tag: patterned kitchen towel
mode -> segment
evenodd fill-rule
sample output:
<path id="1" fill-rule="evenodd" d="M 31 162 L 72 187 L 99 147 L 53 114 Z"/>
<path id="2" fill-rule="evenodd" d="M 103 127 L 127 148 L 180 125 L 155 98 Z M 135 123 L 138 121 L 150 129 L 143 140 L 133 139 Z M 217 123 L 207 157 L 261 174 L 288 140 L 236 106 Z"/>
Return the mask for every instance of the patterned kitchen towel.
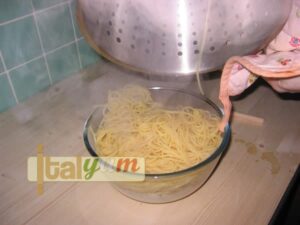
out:
<path id="1" fill-rule="evenodd" d="M 265 50 L 255 55 L 245 56 L 243 57 L 235 56 L 228 59 L 223 69 L 220 86 L 220 92 L 219 97 L 224 107 L 224 116 L 220 125 L 220 130 L 223 131 L 230 118 L 230 114 L 232 109 L 232 105 L 229 96 L 237 95 L 241 93 L 251 85 L 260 76 L 264 78 L 277 92 L 300 92 L 300 0 L 294 0 L 293 6 L 289 17 L 284 27 L 274 40 L 272 40 Z"/>

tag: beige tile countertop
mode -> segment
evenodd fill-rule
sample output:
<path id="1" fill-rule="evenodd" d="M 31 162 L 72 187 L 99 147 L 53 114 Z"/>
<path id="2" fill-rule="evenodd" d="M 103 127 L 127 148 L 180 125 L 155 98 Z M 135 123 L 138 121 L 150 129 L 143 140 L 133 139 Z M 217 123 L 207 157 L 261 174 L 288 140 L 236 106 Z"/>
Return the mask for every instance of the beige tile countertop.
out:
<path id="1" fill-rule="evenodd" d="M 166 204 L 146 204 L 129 199 L 112 188 L 109 183 L 101 182 L 80 183 L 70 182 L 61 182 L 45 183 L 44 195 L 38 196 L 36 192 L 36 183 L 27 181 L 27 157 L 36 155 L 36 146 L 41 143 L 45 147 L 44 154 L 54 156 L 88 155 L 83 143 L 82 133 L 84 122 L 95 106 L 104 102 L 109 89 L 116 89 L 128 83 L 171 86 L 197 91 L 196 82 L 191 79 L 178 79 L 174 81 L 150 80 L 145 77 L 131 74 L 105 62 L 102 62 L 57 84 L 8 111 L 0 114 L 0 172 L 0 224 L 7 225 L 36 224 L 79 224 L 108 224 L 112 225 L 125 224 L 165 225 L 169 224 L 188 225 L 200 224 L 215 225 L 242 225 L 247 224 L 260 225 L 268 223 L 300 160 L 300 96 L 286 96 L 280 97 L 266 85 L 258 85 L 251 93 L 233 102 L 237 111 L 264 118 L 264 125 L 258 126 L 233 121 L 233 132 L 231 144 L 216 171 L 204 186 L 192 195 L 182 200 Z M 219 80 L 212 75 L 210 80 L 205 81 L 205 90 L 211 98 L 217 101 L 218 85 Z"/>

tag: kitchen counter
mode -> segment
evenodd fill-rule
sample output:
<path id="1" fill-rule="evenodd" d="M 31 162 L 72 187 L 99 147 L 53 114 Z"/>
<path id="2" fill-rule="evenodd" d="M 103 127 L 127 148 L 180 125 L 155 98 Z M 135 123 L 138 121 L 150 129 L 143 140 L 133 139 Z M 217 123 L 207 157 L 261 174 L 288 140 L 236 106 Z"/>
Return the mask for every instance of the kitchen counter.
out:
<path id="1" fill-rule="evenodd" d="M 0 224 L 10 225 L 33 224 L 79 224 L 132 224 L 165 225 L 169 224 L 188 225 L 200 224 L 217 225 L 249 224 L 260 225 L 268 223 L 288 184 L 291 179 L 300 160 L 300 97 L 287 95 L 280 97 L 267 86 L 261 83 L 246 95 L 234 102 L 235 109 L 241 112 L 264 118 L 264 124 L 259 126 L 233 121 L 232 142 L 217 169 L 205 185 L 192 195 L 182 200 L 167 204 L 148 204 L 135 201 L 125 197 L 105 182 L 56 182 L 44 184 L 44 194 L 38 197 L 35 183 L 27 181 L 27 157 L 36 155 L 36 145 L 44 144 L 44 154 L 52 156 L 67 156 L 88 155 L 83 143 L 82 133 L 84 122 L 95 106 L 105 102 L 108 89 L 115 89 L 129 83 L 178 87 L 197 91 L 196 82 L 190 78 L 167 82 L 163 79 L 150 81 L 148 77 L 130 73 L 103 61 L 67 79 L 32 97 L 27 101 L 18 105 L 10 110 L 0 114 L 0 172 Z M 204 82 L 207 95 L 217 102 L 218 86 L 219 81 L 213 74 L 210 79 Z"/>

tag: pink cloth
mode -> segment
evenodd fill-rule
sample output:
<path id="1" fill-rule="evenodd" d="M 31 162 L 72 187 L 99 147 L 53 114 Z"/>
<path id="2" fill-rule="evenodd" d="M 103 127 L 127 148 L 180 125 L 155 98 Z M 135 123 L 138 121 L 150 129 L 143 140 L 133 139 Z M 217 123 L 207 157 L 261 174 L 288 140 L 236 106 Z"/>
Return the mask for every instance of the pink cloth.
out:
<path id="1" fill-rule="evenodd" d="M 289 17 L 283 29 L 274 40 L 271 41 L 265 50 L 265 55 L 262 51 L 255 55 L 240 57 L 231 57 L 226 63 L 223 70 L 220 89 L 220 99 L 224 106 L 224 111 L 225 115 L 221 124 L 220 129 L 223 130 L 225 125 L 228 123 L 230 117 L 231 107 L 229 96 L 237 95 L 241 93 L 253 83 L 254 83 L 258 76 L 262 76 L 277 92 L 300 92 L 300 0 L 294 0 L 293 6 Z"/>

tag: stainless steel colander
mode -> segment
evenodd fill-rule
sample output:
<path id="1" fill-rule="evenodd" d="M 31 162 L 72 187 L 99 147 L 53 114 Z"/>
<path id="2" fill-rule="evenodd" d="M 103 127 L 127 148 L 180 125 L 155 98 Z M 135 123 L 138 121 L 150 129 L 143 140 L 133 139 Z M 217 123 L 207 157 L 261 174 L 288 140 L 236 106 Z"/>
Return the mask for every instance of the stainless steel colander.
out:
<path id="1" fill-rule="evenodd" d="M 194 73 L 198 68 L 202 73 L 219 69 L 229 57 L 235 55 L 245 55 L 256 51 L 278 33 L 283 26 L 289 14 L 292 0 L 241 0 L 237 1 L 229 0 L 79 0 L 77 15 L 79 25 L 83 34 L 91 45 L 101 54 L 114 62 L 136 70 L 153 74 L 168 75 L 185 75 Z"/>

